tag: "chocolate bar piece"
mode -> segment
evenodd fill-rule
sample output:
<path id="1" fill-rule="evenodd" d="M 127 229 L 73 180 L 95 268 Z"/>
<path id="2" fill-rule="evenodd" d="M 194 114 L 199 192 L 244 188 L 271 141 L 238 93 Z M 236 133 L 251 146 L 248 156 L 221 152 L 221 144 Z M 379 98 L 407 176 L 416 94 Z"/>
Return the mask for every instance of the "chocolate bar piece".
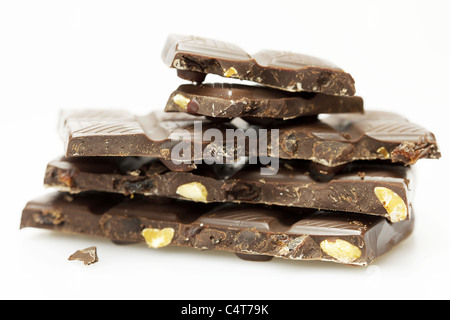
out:
<path id="1" fill-rule="evenodd" d="M 389 160 L 394 163 L 402 163 L 406 165 L 413 165 L 421 158 L 438 159 L 442 157 L 434 134 L 417 124 L 409 122 L 406 118 L 395 113 L 376 111 L 367 111 L 363 114 L 331 115 L 324 119 L 314 123 L 298 124 L 294 122 L 286 122 L 272 125 L 271 129 L 280 129 L 280 144 L 279 157 L 283 159 L 303 159 L 310 160 L 328 167 L 334 167 L 360 160 Z"/>
<path id="2" fill-rule="evenodd" d="M 194 140 L 194 133 L 204 137 L 204 132 L 210 129 L 220 130 L 226 138 L 226 129 L 248 129 L 248 123 L 242 122 L 226 122 L 216 123 L 203 117 L 199 117 L 181 113 L 174 113 L 154 112 L 146 116 L 135 116 L 126 111 L 118 110 L 86 110 L 82 111 L 64 110 L 60 114 L 59 133 L 65 144 L 66 156 L 70 157 L 83 156 L 147 156 L 171 160 L 172 151 L 180 142 L 184 135 L 188 135 L 192 149 L 195 149 L 195 144 L 198 140 Z M 204 149 L 212 141 L 199 139 L 200 150 Z M 197 133 L 194 132 L 196 123 L 201 125 L 201 131 Z M 192 152 L 192 160 L 196 160 L 196 153 Z M 202 160 L 202 153 L 198 157 Z M 240 123 L 237 127 L 234 123 Z"/>
<path id="3" fill-rule="evenodd" d="M 258 155 L 268 155 L 276 158 L 309 160 L 327 167 L 335 167 L 359 160 L 388 160 L 409 165 L 415 164 L 419 159 L 425 158 L 438 159 L 440 154 L 435 136 L 429 131 L 397 114 L 386 112 L 368 111 L 364 114 L 333 114 L 321 120 L 305 121 L 300 118 L 284 121 L 276 121 L 267 127 L 267 149 L 257 149 Z M 201 151 L 208 149 L 210 154 L 225 155 L 233 157 L 240 151 L 248 156 L 250 143 L 244 143 L 248 137 L 244 137 L 239 141 L 233 136 L 227 140 L 226 129 L 235 129 L 250 130 L 254 128 L 240 118 L 235 119 L 231 122 L 215 123 L 202 117 L 181 113 L 161 113 L 155 112 L 143 117 L 134 116 L 124 111 L 90 110 L 71 113 L 63 113 L 61 117 L 61 134 L 65 143 L 66 157 L 85 156 L 146 156 L 172 160 L 172 152 L 180 143 L 180 130 L 184 130 L 183 140 L 189 141 L 190 148 L 186 149 L 194 160 L 202 160 L 206 153 L 195 151 L 196 145 L 200 146 Z M 209 129 L 217 129 L 222 133 L 223 143 L 213 141 L 205 135 Z M 279 155 L 273 152 L 275 145 L 279 145 Z M 278 134 L 278 140 L 271 141 L 274 132 Z M 265 135 L 261 135 L 257 129 L 257 139 L 263 139 Z M 200 124 L 202 129 L 196 130 L 195 124 Z M 230 143 L 234 148 L 225 148 Z"/>
<path id="4" fill-rule="evenodd" d="M 250 86 L 234 84 L 217 84 L 189 85 L 182 85 L 172 93 L 165 108 L 165 112 L 184 112 L 192 114 L 221 118 L 251 117 L 268 118 L 290 119 L 302 116 L 308 116 L 326 113 L 336 113 L 363 112 L 363 99 L 359 97 L 345 97 L 303 92 L 297 93 L 285 92 L 260 86 Z"/>
<path id="5" fill-rule="evenodd" d="M 411 211 L 411 179 L 410 168 L 398 165 L 370 163 L 351 164 L 339 173 L 334 175 L 324 176 L 310 168 L 309 163 L 304 161 L 286 161 L 282 162 L 277 174 L 269 176 L 260 175 L 260 165 L 248 165 L 230 172 L 222 169 L 225 165 L 201 166 L 190 172 L 178 172 L 170 171 L 157 159 L 135 158 L 80 158 L 64 159 L 53 161 L 48 165 L 44 182 L 46 186 L 73 193 L 88 191 L 99 191 L 117 193 L 128 195 L 140 194 L 192 200 L 202 202 L 229 202 L 277 205 L 282 206 L 311 208 L 360 213 L 382 216 L 393 222 L 398 222 L 409 218 Z"/>
<path id="6" fill-rule="evenodd" d="M 171 245 L 205 249 L 223 250 L 247 255 L 270 256 L 294 260 L 316 260 L 329 261 L 351 265 L 367 265 L 407 237 L 413 231 L 413 219 L 391 224 L 384 218 L 366 215 L 344 214 L 331 214 L 324 211 L 296 210 L 282 208 L 244 205 L 211 205 L 158 198 L 119 199 L 112 194 L 88 193 L 72 196 L 71 200 L 61 193 L 55 193 L 28 203 L 22 214 L 21 228 L 31 227 L 48 229 L 71 233 L 104 237 L 117 242 L 144 242 L 151 248 L 159 248 Z"/>
<path id="7" fill-rule="evenodd" d="M 330 62 L 306 55 L 288 52 L 268 50 L 263 50 L 252 56 L 237 46 L 227 43 L 215 40 L 183 35 L 170 35 L 167 40 L 162 55 L 164 62 L 170 67 L 178 69 L 178 76 L 184 79 L 200 83 L 205 79 L 206 74 L 214 74 L 225 77 L 256 82 L 270 87 L 293 92 L 303 91 L 345 96 L 353 96 L 355 92 L 354 80 L 352 76 Z"/>

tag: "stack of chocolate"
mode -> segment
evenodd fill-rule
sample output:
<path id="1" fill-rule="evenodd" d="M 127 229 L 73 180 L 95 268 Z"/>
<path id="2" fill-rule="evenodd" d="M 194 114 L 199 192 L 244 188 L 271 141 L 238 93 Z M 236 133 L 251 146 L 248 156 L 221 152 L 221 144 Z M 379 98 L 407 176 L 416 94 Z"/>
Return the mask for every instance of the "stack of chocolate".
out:
<path id="1" fill-rule="evenodd" d="M 65 144 L 65 156 L 49 163 L 44 184 L 59 191 L 28 203 L 23 213 L 21 227 L 43 228 L 78 234 L 101 236 L 120 243 L 145 242 L 151 249 L 171 245 L 230 251 L 247 260 L 267 260 L 276 257 L 294 260 L 321 260 L 353 265 L 367 265 L 411 234 L 413 225 L 411 165 L 423 158 L 438 159 L 440 155 L 434 134 L 395 113 L 363 111 L 363 100 L 355 95 L 354 80 L 348 73 L 325 61 L 305 55 L 267 50 L 251 56 L 240 48 L 226 43 L 197 37 L 173 35 L 169 37 L 163 52 L 163 60 L 170 67 L 177 69 L 178 76 L 194 83 L 182 85 L 170 96 L 165 110 L 144 116 L 135 116 L 126 111 L 100 110 L 66 111 L 61 114 L 60 131 Z M 256 82 L 252 85 L 229 83 L 202 84 L 207 74 Z"/>

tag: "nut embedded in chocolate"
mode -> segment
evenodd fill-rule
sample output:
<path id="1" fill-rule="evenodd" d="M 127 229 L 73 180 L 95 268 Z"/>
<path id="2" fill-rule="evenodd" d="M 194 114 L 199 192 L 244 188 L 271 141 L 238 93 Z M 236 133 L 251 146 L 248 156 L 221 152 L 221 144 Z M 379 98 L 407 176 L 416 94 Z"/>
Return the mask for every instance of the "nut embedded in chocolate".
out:
<path id="1" fill-rule="evenodd" d="M 351 75 L 329 62 L 310 56 L 290 52 L 267 50 L 260 51 L 252 56 L 237 46 L 220 41 L 192 36 L 178 35 L 170 35 L 167 39 L 162 55 L 163 60 L 169 67 L 176 68 L 179 76 L 184 79 L 200 83 L 204 80 L 205 74 L 214 74 L 224 77 L 251 81 L 282 90 L 294 92 L 306 91 L 343 96 L 353 96 L 355 92 L 355 82 Z"/>
<path id="2" fill-rule="evenodd" d="M 208 193 L 207 189 L 202 183 L 198 182 L 191 182 L 178 186 L 175 193 L 186 199 L 199 202 L 207 202 L 207 199 Z"/>
<path id="3" fill-rule="evenodd" d="M 115 158 L 62 158 L 49 163 L 44 181 L 47 186 L 74 193 L 89 191 L 97 191 L 117 193 L 125 195 L 139 195 L 167 197 L 200 202 L 223 202 L 263 204 L 293 207 L 313 208 L 378 215 L 397 222 L 408 218 L 411 189 L 411 171 L 409 167 L 382 162 L 357 162 L 341 167 L 341 171 L 327 171 L 322 173 L 323 166 L 312 166 L 308 161 L 281 161 L 278 173 L 272 176 L 265 176 L 260 173 L 261 165 L 244 165 L 240 166 L 222 165 L 198 165 L 196 169 L 188 172 L 178 171 L 170 171 L 157 159 L 149 159 L 119 157 Z M 55 177 L 68 171 L 77 173 L 73 178 L 74 186 L 70 189 Z M 388 192 L 400 198 L 403 207 L 394 206 Z M 130 175 L 129 171 L 134 169 L 141 172 L 141 176 Z M 96 173 L 95 168 L 104 167 L 103 173 Z M 390 190 L 384 195 L 383 190 Z"/>
<path id="4" fill-rule="evenodd" d="M 363 99 L 357 96 L 349 97 L 310 93 L 305 92 L 295 93 L 287 92 L 260 86 L 252 86 L 222 83 L 213 84 L 191 85 L 182 85 L 172 93 L 168 100 L 165 108 L 165 112 L 181 112 L 218 118 L 228 118 L 245 117 L 246 120 L 265 119 L 269 118 L 276 119 L 291 119 L 301 117 L 312 116 L 327 113 L 363 113 Z"/>
<path id="5" fill-rule="evenodd" d="M 315 260 L 330 261 L 343 264 L 365 266 L 388 251 L 412 232 L 414 219 L 406 220 L 394 224 L 388 222 L 385 218 L 351 213 L 339 214 L 323 211 L 249 205 L 211 205 L 194 202 L 182 202 L 175 200 L 137 197 L 133 199 L 122 197 L 122 202 L 114 205 L 101 214 L 91 209 L 101 206 L 112 194 L 93 193 L 73 195 L 73 202 L 66 202 L 63 192 L 32 201 L 25 208 L 22 215 L 23 227 L 45 228 L 65 232 L 104 237 L 114 241 L 137 242 L 147 243 L 151 248 L 159 248 L 167 246 L 181 246 L 202 249 L 224 250 L 240 254 L 262 255 L 293 260 Z M 50 226 L 41 224 L 30 217 L 37 208 L 41 210 L 52 210 L 58 207 L 67 218 L 62 226 Z"/>
<path id="6" fill-rule="evenodd" d="M 267 126 L 267 137 L 272 137 L 272 131 L 279 133 L 277 141 L 267 141 L 267 148 L 259 148 L 257 156 L 270 156 L 285 159 L 296 159 L 309 160 L 328 167 L 335 167 L 360 160 L 385 160 L 388 154 L 390 161 L 411 165 L 424 158 L 437 159 L 441 156 L 436 139 L 431 132 L 399 115 L 387 112 L 368 111 L 362 115 L 353 113 L 344 115 L 333 114 L 321 120 L 304 122 L 298 119 L 287 121 L 276 121 Z M 188 145 L 192 161 L 202 160 L 214 153 L 234 156 L 237 145 L 235 139 L 218 143 L 205 139 L 194 140 L 194 136 L 204 138 L 209 128 L 218 129 L 225 138 L 227 129 L 249 129 L 248 123 L 241 121 L 214 123 L 202 117 L 198 117 L 182 113 L 163 113 L 155 112 L 145 117 L 136 117 L 127 112 L 91 110 L 84 112 L 64 113 L 61 118 L 62 137 L 65 143 L 66 157 L 95 156 L 140 156 L 155 157 L 171 160 L 172 153 L 181 141 L 172 138 L 181 130 L 186 130 Z M 241 148 L 246 157 L 250 155 L 249 145 L 246 144 Z M 271 146 L 279 142 L 278 154 L 272 154 Z M 195 122 L 202 125 L 202 130 L 195 130 Z M 234 145 L 231 150 L 226 149 L 227 144 Z M 203 152 L 194 152 L 197 147 Z M 265 137 L 259 136 L 258 143 Z"/>
<path id="7" fill-rule="evenodd" d="M 408 217 L 408 210 L 406 205 L 403 199 L 396 193 L 388 188 L 382 187 L 376 187 L 374 190 L 375 194 L 383 205 L 389 215 L 390 221 L 393 222 L 398 222 L 404 220 Z"/>
<path id="8" fill-rule="evenodd" d="M 152 228 L 147 228 L 142 231 L 142 235 L 148 247 L 155 249 L 160 248 L 167 246 L 171 243 L 174 236 L 174 229 L 170 228 L 165 228 L 161 230 L 160 229 Z"/>
<path id="9" fill-rule="evenodd" d="M 320 244 L 321 249 L 327 254 L 339 261 L 347 264 L 351 263 L 360 258 L 362 253 L 360 248 L 344 240 L 340 239 L 324 239 Z"/>

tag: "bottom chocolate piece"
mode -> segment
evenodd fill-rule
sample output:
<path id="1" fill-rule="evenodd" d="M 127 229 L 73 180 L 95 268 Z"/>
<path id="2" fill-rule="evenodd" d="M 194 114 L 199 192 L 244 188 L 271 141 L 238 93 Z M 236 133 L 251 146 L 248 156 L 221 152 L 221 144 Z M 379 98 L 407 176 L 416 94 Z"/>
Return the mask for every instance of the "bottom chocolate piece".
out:
<path id="1" fill-rule="evenodd" d="M 91 192 L 68 196 L 64 193 L 54 193 L 28 203 L 23 212 L 21 226 L 51 229 L 71 233 L 101 236 L 117 242 L 144 242 L 151 248 L 159 248 L 171 245 L 191 247 L 199 249 L 213 249 L 233 252 L 244 258 L 250 255 L 276 257 L 294 260 L 315 260 L 330 261 L 351 265 L 368 265 L 375 259 L 388 251 L 412 232 L 414 223 L 413 219 L 393 224 L 381 217 L 348 213 L 339 214 L 307 209 L 288 208 L 252 205 L 222 204 L 207 204 L 160 198 L 138 197 L 131 199 L 116 194 L 98 193 Z"/>

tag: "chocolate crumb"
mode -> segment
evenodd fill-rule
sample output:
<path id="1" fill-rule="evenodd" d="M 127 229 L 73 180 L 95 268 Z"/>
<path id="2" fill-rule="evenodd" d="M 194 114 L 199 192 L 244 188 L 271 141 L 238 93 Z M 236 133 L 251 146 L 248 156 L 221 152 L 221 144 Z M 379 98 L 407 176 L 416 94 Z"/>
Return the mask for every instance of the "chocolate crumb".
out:
<path id="1" fill-rule="evenodd" d="M 80 261 L 84 262 L 84 265 L 90 265 L 95 263 L 98 262 L 97 248 L 94 246 L 85 249 L 76 251 L 73 255 L 70 256 L 68 260 L 71 261 Z"/>

